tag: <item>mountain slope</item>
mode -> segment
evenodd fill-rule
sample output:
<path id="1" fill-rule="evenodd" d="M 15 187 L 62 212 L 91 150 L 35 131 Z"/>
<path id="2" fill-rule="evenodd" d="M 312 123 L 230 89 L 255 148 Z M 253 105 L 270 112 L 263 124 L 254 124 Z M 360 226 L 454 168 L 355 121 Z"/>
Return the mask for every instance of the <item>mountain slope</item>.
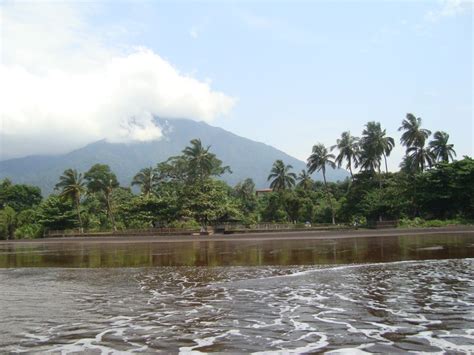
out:
<path id="1" fill-rule="evenodd" d="M 179 154 L 192 138 L 200 138 L 204 145 L 211 145 L 211 150 L 224 164 L 230 166 L 234 173 L 223 176 L 223 180 L 232 185 L 248 177 L 253 178 L 258 188 L 268 187 L 267 177 L 274 161 L 281 158 L 286 164 L 291 164 L 297 173 L 305 168 L 305 163 L 271 146 L 241 137 L 217 127 L 211 126 L 205 123 L 182 119 L 169 121 L 162 119 L 156 119 L 163 130 L 164 137 L 160 140 L 150 142 L 118 143 L 109 143 L 105 141 L 96 142 L 66 154 L 55 156 L 30 156 L 22 158 L 0 161 L 0 180 L 7 177 L 17 183 L 27 183 L 41 187 L 43 194 L 51 193 L 58 178 L 66 168 L 73 168 L 83 172 L 87 170 L 95 163 L 107 163 L 117 175 L 122 185 L 129 185 L 134 175 L 141 169 L 148 166 L 153 166 L 171 156 Z M 341 180 L 348 176 L 347 171 L 341 169 L 335 170 L 329 169 L 327 173 L 329 181 Z M 316 180 L 321 177 L 316 175 Z"/>

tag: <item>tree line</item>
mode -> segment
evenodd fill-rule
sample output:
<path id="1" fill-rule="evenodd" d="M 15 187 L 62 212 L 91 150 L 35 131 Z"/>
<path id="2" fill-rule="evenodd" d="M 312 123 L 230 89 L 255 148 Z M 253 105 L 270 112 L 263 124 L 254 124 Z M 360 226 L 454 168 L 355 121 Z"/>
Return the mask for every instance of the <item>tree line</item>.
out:
<path id="1" fill-rule="evenodd" d="M 260 222 L 307 223 L 338 223 L 363 224 L 380 219 L 395 219 L 420 223 L 425 220 L 465 222 L 474 219 L 474 162 L 469 156 L 455 162 L 456 153 L 447 133 L 440 131 L 434 132 L 432 140 L 428 142 L 432 132 L 422 127 L 422 120 L 408 113 L 399 128 L 402 133 L 400 142 L 407 150 L 398 172 L 388 172 L 387 161 L 396 141 L 387 134 L 379 122 L 367 122 L 360 138 L 344 131 L 334 146 L 327 147 L 319 143 L 315 144 L 307 161 L 307 169 L 297 174 L 281 160 L 275 161 L 267 178 L 272 191 L 257 197 L 253 179 L 246 179 L 233 187 L 218 179 L 223 175 L 232 171 L 198 139 L 193 139 L 182 153 L 152 167 L 143 168 L 135 175 L 130 187 L 121 187 L 114 172 L 106 164 L 96 164 L 83 174 L 72 168 L 64 171 L 55 187 L 55 193 L 43 199 L 39 188 L 21 184 L 14 184 L 7 179 L 0 182 L 0 239 L 41 237 L 48 230 L 77 229 L 81 231 L 111 231 L 162 226 L 188 228 L 205 228 L 210 225 L 226 222 L 237 222 L 248 225 Z M 350 178 L 336 183 L 326 181 L 326 169 L 344 167 L 350 172 Z M 321 172 L 324 181 L 314 181 L 310 175 L 315 172 Z M 134 193 L 133 187 L 138 188 L 140 193 Z"/>

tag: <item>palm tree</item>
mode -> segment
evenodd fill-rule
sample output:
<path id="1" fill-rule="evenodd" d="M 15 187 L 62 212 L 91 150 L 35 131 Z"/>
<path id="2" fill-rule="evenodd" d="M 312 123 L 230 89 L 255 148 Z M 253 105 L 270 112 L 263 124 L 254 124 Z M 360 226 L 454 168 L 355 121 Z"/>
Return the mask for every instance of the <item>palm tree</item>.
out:
<path id="1" fill-rule="evenodd" d="M 420 147 L 414 146 L 407 149 L 405 164 L 407 164 L 408 171 L 413 172 L 424 171 L 425 167 L 432 167 L 433 163 L 434 163 L 435 159 L 431 151 L 423 146 Z"/>
<path id="2" fill-rule="evenodd" d="M 318 143 L 312 147 L 312 153 L 309 157 L 307 161 L 308 172 L 311 174 L 316 171 L 321 171 L 322 173 L 328 199 L 330 204 L 332 215 L 332 224 L 335 224 L 335 212 L 331 197 L 329 191 L 326 178 L 326 167 L 329 166 L 334 169 L 336 165 L 334 161 L 335 157 L 333 154 L 329 153 L 326 147 L 322 144 Z"/>
<path id="3" fill-rule="evenodd" d="M 387 175 L 388 173 L 387 157 L 389 156 L 395 145 L 395 140 L 391 137 L 385 137 L 382 141 L 383 146 L 384 146 L 383 150 L 383 154 L 385 165 Z"/>
<path id="4" fill-rule="evenodd" d="M 296 174 L 290 171 L 293 167 L 290 165 L 285 165 L 282 160 L 276 160 L 273 165 L 270 174 L 267 179 L 268 182 L 272 179 L 270 186 L 273 190 L 278 191 L 293 188 L 291 187 L 295 186 Z"/>
<path id="5" fill-rule="evenodd" d="M 440 131 L 434 132 L 434 138 L 429 144 L 430 150 L 437 162 L 441 162 L 440 161 L 448 163 L 451 159 L 451 162 L 457 154 L 453 148 L 454 144 L 448 144 L 449 136 L 446 132 Z"/>
<path id="6" fill-rule="evenodd" d="M 87 187 L 90 192 L 94 193 L 98 193 L 102 194 L 105 199 L 107 213 L 111 222 L 114 231 L 117 231 L 113 209 L 113 204 L 112 195 L 114 190 L 119 187 L 119 183 L 115 173 L 113 173 L 108 165 L 102 164 L 96 164 L 90 168 L 88 172 L 85 173 L 84 177 L 87 182 Z"/>
<path id="7" fill-rule="evenodd" d="M 197 179 L 202 182 L 203 180 L 211 175 L 221 175 L 227 172 L 231 172 L 229 166 L 222 166 L 222 161 L 217 159 L 216 155 L 210 152 L 210 146 L 204 147 L 200 139 L 194 139 L 190 141 L 191 145 L 186 147 L 183 151 L 183 157 L 188 163 L 189 175 L 193 180 Z"/>
<path id="8" fill-rule="evenodd" d="M 350 172 L 352 180 L 354 179 L 352 168 L 353 162 L 357 168 L 360 156 L 359 141 L 358 137 L 351 136 L 350 131 L 346 131 L 341 134 L 341 138 L 337 140 L 337 144 L 331 147 L 331 151 L 336 148 L 340 151 L 335 160 L 335 162 L 340 169 L 344 160 L 348 161 L 347 162 L 346 167 Z"/>
<path id="9" fill-rule="evenodd" d="M 149 197 L 151 192 L 156 188 L 160 180 L 159 174 L 156 168 L 149 167 L 140 170 L 134 177 L 131 184 L 132 186 L 136 185 L 140 186 L 141 192 L 144 196 Z"/>
<path id="10" fill-rule="evenodd" d="M 304 169 L 303 168 L 297 178 L 299 182 L 298 182 L 297 186 L 303 189 L 304 190 L 311 190 L 313 187 L 313 181 L 310 174 Z"/>
<path id="11" fill-rule="evenodd" d="M 401 137 L 400 142 L 408 148 L 413 147 L 420 147 L 424 146 L 425 142 L 431 134 L 431 130 L 421 128 L 422 120 L 420 117 L 416 118 L 413 114 L 407 112 L 406 118 L 402 122 L 402 126 L 397 130 L 404 132 Z"/>
<path id="12" fill-rule="evenodd" d="M 55 185 L 55 189 L 60 190 L 59 196 L 63 199 L 71 199 L 76 208 L 78 221 L 81 234 L 83 230 L 82 217 L 81 219 L 80 206 L 81 197 L 85 191 L 85 185 L 83 179 L 82 174 L 77 172 L 77 170 L 73 169 L 68 169 L 63 172 L 59 179 L 60 181 Z"/>
<path id="13" fill-rule="evenodd" d="M 380 123 L 372 121 L 367 123 L 366 127 L 363 131 L 363 135 L 360 141 L 361 152 L 360 157 L 360 165 L 363 170 L 374 172 L 378 171 L 380 175 L 381 162 L 382 156 L 384 157 L 385 161 L 386 172 L 388 172 L 387 163 L 387 158 L 395 145 L 395 140 L 391 137 L 387 137 L 385 128 L 382 130 Z"/>

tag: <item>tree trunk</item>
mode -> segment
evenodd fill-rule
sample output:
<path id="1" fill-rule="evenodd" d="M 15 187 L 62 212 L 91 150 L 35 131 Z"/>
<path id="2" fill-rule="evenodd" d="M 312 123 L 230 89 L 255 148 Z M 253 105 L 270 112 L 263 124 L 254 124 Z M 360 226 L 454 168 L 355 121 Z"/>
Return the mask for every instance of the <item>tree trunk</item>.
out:
<path id="1" fill-rule="evenodd" d="M 82 235 L 83 232 L 83 227 L 82 220 L 80 212 L 80 198 L 76 198 L 76 207 L 78 219 L 79 225 L 79 230 Z"/>
<path id="2" fill-rule="evenodd" d="M 382 181 L 381 174 L 380 163 L 378 167 L 379 177 L 379 188 L 381 192 L 382 189 Z M 383 219 L 381 214 L 379 214 L 379 221 L 382 221 Z"/>
<path id="3" fill-rule="evenodd" d="M 335 225 L 335 213 L 331 197 L 329 193 L 328 187 L 325 175 L 325 171 L 323 169 L 323 176 L 324 182 L 326 189 L 327 196 L 329 201 L 332 215 L 332 224 Z"/>
<path id="4" fill-rule="evenodd" d="M 385 163 L 386 172 L 388 175 L 388 173 L 387 158 L 385 154 L 386 153 L 383 154 Z"/>
<path id="5" fill-rule="evenodd" d="M 110 193 L 107 193 L 106 199 L 107 201 L 107 207 L 110 220 L 112 224 L 113 230 L 113 231 L 117 231 L 116 225 L 115 223 L 115 219 L 113 214 L 111 201 L 110 198 L 111 198 Z"/>

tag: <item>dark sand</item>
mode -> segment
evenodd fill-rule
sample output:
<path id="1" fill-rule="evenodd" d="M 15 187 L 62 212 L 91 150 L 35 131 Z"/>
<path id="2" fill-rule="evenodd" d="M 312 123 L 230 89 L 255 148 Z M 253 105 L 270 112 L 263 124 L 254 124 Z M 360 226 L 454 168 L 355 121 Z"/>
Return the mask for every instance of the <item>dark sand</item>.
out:
<path id="1" fill-rule="evenodd" d="M 454 226 L 450 227 L 430 228 L 400 228 L 371 230 L 367 229 L 351 230 L 295 231 L 268 232 L 225 234 L 218 234 L 202 236 L 200 235 L 175 235 L 171 236 L 155 235 L 145 235 L 141 236 L 137 235 L 130 236 L 122 235 L 91 236 L 85 237 L 76 236 L 72 237 L 68 237 L 14 240 L 0 240 L 0 245 L 16 243 L 26 243 L 30 244 L 43 243 L 117 243 L 147 243 L 201 241 L 236 241 L 281 240 L 333 239 L 350 238 L 412 235 L 467 234 L 472 234 L 474 237 L 474 226 Z"/>

